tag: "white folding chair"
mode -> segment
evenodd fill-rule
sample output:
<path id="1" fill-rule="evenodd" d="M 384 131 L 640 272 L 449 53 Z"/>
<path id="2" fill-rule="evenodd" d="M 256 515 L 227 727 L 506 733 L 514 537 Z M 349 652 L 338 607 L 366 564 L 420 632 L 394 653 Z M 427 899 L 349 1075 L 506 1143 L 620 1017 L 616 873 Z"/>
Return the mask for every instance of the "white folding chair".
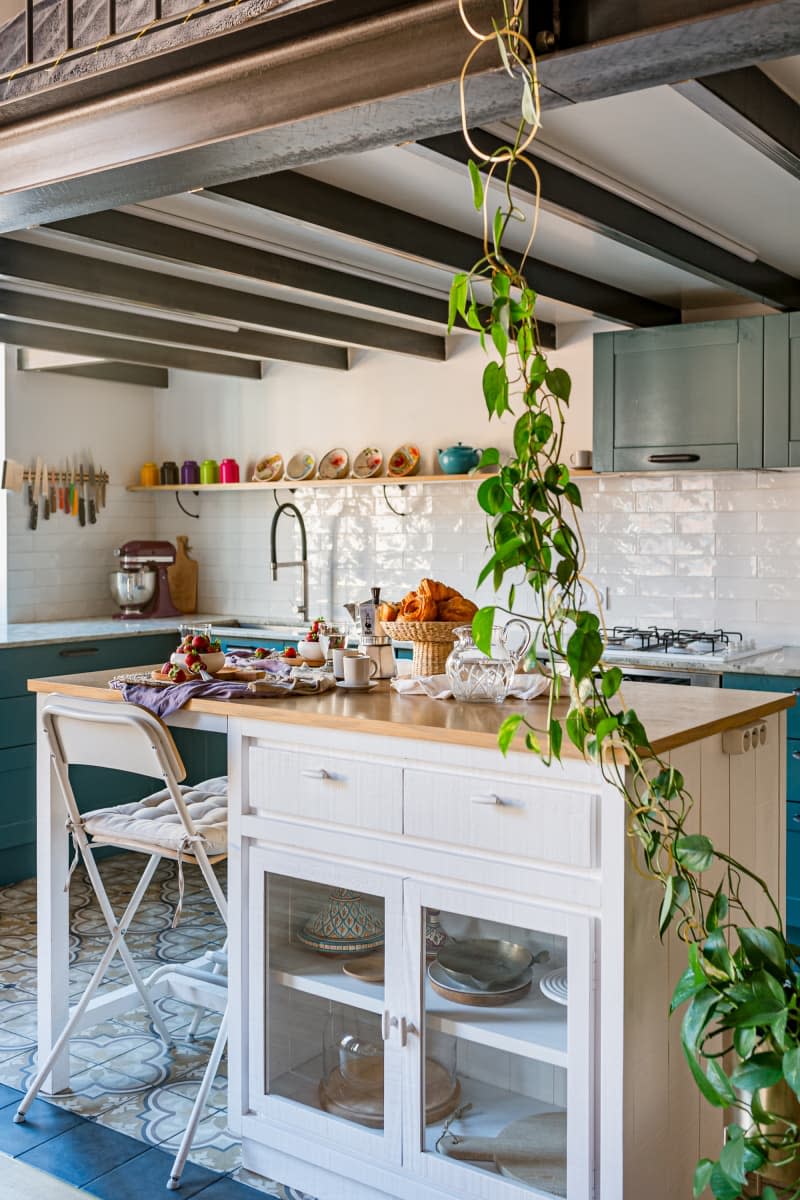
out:
<path id="1" fill-rule="evenodd" d="M 75 843 L 75 863 L 82 858 L 109 930 L 110 941 L 78 1003 L 71 1009 L 69 1020 L 38 1070 L 13 1120 L 23 1122 L 30 1105 L 82 1019 L 116 954 L 120 956 L 157 1032 L 167 1047 L 172 1041 L 154 1002 L 154 995 L 164 994 L 171 980 L 180 983 L 199 1009 L 189 1031 L 192 1037 L 204 1008 L 222 1013 L 218 1033 L 166 1187 L 173 1189 L 177 1186 L 227 1041 L 227 988 L 225 951 L 210 951 L 193 963 L 164 965 L 143 981 L 124 938 L 162 857 L 178 862 L 179 884 L 178 918 L 183 901 L 183 870 L 186 863 L 198 865 L 222 919 L 227 926 L 227 902 L 212 867 L 227 855 L 227 779 L 210 780 L 191 788 L 180 785 L 187 773 L 169 731 L 155 716 L 135 705 L 61 698 L 42 709 L 43 728 L 49 744 L 51 764 L 66 811 L 66 823 Z M 140 801 L 81 814 L 69 779 L 69 765 L 99 766 L 164 780 L 164 789 Z M 115 915 L 93 855 L 94 846 L 111 845 L 150 856 L 121 918 Z"/>

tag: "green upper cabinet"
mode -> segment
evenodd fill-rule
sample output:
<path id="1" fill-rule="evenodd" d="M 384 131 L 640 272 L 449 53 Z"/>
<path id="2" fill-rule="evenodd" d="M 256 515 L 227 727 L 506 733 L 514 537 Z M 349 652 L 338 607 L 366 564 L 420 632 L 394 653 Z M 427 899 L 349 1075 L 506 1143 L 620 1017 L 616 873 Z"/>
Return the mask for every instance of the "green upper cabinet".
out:
<path id="1" fill-rule="evenodd" d="M 800 313 L 770 315 L 764 319 L 764 467 L 800 467 Z"/>
<path id="2" fill-rule="evenodd" d="M 762 467 L 763 459 L 764 318 L 759 317 L 594 335 L 594 407 L 593 462 L 596 471 L 634 471 L 684 469 L 708 470 Z M 800 380 L 798 386 L 798 433 L 800 438 Z"/>

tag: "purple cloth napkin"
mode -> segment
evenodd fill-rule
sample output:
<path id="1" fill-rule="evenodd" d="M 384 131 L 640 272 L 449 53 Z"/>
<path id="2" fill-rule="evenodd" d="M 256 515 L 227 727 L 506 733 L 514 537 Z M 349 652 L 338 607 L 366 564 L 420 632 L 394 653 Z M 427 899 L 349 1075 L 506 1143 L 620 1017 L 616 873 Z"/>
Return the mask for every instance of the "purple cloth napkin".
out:
<path id="1" fill-rule="evenodd" d="M 160 717 L 165 718 L 182 707 L 192 699 L 199 698 L 227 700 L 251 695 L 246 682 L 193 680 L 188 682 L 161 688 L 156 688 L 143 684 L 128 684 L 121 690 L 125 701 L 145 708 Z"/>

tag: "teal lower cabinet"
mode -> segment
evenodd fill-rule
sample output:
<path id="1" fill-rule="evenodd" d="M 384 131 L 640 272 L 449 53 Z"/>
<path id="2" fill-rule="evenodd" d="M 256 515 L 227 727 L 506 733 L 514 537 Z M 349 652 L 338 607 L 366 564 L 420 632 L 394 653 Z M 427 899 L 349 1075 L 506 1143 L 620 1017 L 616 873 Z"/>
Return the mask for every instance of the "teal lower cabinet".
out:
<path id="1" fill-rule="evenodd" d="M 800 702 L 787 711 L 787 820 L 786 921 L 794 941 L 800 941 Z M 741 690 L 764 691 L 800 694 L 800 679 L 792 677 L 735 674 L 724 674 L 723 687 Z"/>
<path id="2" fill-rule="evenodd" d="M 36 755 L 35 697 L 26 691 L 27 679 L 106 669 L 113 670 L 164 662 L 176 648 L 178 634 L 138 634 L 94 641 L 0 648 L 0 886 L 35 875 Z M 139 799 L 157 789 L 159 781 L 106 769 L 79 767 L 71 770 L 73 788 L 82 811 Z M 174 730 L 174 737 L 186 766 L 189 783 L 227 773 L 226 738 L 221 734 L 208 734 L 186 730 Z"/>

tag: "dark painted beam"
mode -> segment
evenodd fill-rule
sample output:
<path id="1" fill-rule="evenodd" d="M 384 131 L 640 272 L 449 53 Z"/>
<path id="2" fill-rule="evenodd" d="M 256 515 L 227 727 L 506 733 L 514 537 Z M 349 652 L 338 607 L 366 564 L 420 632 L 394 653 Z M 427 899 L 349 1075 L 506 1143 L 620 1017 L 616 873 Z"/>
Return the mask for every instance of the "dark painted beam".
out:
<path id="1" fill-rule="evenodd" d="M 748 67 L 703 78 L 681 82 L 673 86 L 679 93 L 796 179 L 800 179 L 800 105 L 756 67 Z"/>
<path id="2" fill-rule="evenodd" d="M 758 260 L 750 262 L 610 191 L 532 153 L 541 178 L 543 206 L 556 210 L 566 217 L 619 242 L 714 282 L 779 308 L 800 309 L 800 279 Z M 458 133 L 425 140 L 422 144 L 436 153 L 465 165 L 470 155 L 463 137 Z M 488 152 L 497 147 L 499 139 L 480 130 L 472 130 L 469 135 L 480 149 Z M 521 170 L 513 176 L 515 188 L 532 202 L 531 175 Z"/>
<path id="3" fill-rule="evenodd" d="M 150 316 L 92 304 L 67 301 L 62 298 L 18 291 L 0 289 L 0 316 L 46 324 L 169 344 L 180 345 L 262 360 L 282 360 L 343 370 L 348 369 L 348 353 L 346 348 L 267 333 L 252 329 L 224 330 L 173 320 L 166 316 Z"/>
<path id="4" fill-rule="evenodd" d="M 42 373 L 78 377 L 109 382 L 164 389 L 169 387 L 169 373 L 166 368 L 123 362 L 106 361 L 67 363 L 46 366 L 28 362 L 25 350 L 18 350 L 17 370 L 33 373 Z"/>
<path id="5" fill-rule="evenodd" d="M 283 172 L 219 186 L 212 191 L 237 201 L 286 215 L 343 235 L 405 255 L 462 271 L 483 257 L 483 245 L 479 238 L 293 172 Z M 585 308 L 601 317 L 633 325 L 660 325 L 681 321 L 680 311 L 533 257 L 525 269 L 532 286 L 543 296 Z M 462 136 L 454 133 L 451 145 L 464 147 L 463 160 L 469 157 Z"/>
<path id="6" fill-rule="evenodd" d="M 170 261 L 179 262 L 343 301 L 447 325 L 447 301 L 350 273 L 316 265 L 299 258 L 289 257 L 231 240 L 211 236 L 161 221 L 147 219 L 123 212 L 110 211 L 53 223 L 49 227 L 80 238 Z"/>
<path id="7" fill-rule="evenodd" d="M 202 317 L 214 317 L 244 325 L 291 332 L 370 348 L 383 349 L 438 360 L 445 359 L 445 342 L 443 337 L 404 328 L 299 305 L 165 274 L 83 256 L 11 239 L 0 239 L 0 277 L 35 283 L 112 300 Z"/>
<path id="8" fill-rule="evenodd" d="M 133 340 L 100 336 L 79 331 L 17 321 L 0 319 L 0 342 L 23 347 L 114 360 L 259 380 L 262 376 L 261 364 L 252 360 L 203 352 L 199 350 L 139 342 Z"/>

